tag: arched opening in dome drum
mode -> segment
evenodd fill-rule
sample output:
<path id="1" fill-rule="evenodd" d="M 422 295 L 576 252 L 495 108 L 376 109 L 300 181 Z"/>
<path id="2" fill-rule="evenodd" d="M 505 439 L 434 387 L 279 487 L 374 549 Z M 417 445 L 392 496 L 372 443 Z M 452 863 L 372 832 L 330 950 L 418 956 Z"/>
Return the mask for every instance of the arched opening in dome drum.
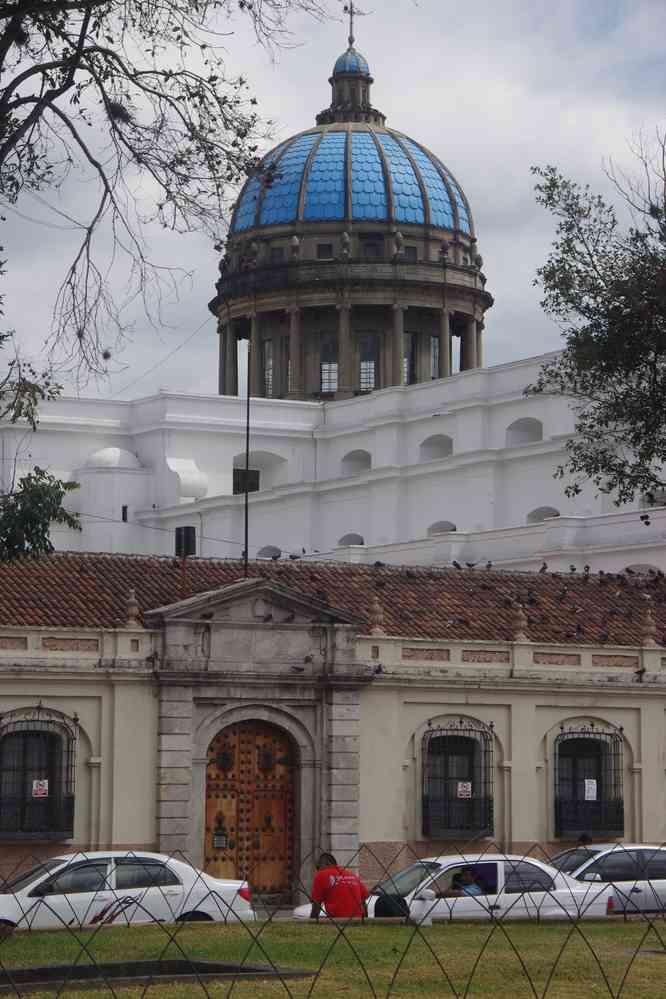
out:
<path id="1" fill-rule="evenodd" d="M 434 523 L 428 527 L 427 532 L 428 537 L 456 532 L 457 528 L 453 522 L 447 521 L 440 521 Z"/>
<path id="2" fill-rule="evenodd" d="M 538 419 L 532 418 L 522 418 L 515 421 L 507 427 L 506 434 L 506 447 L 519 446 L 539 442 L 543 440 L 543 424 Z"/>
<path id="3" fill-rule="evenodd" d="M 357 546 L 363 546 L 365 543 L 362 535 L 354 533 L 349 533 L 340 538 L 338 542 L 338 547 Z"/>
<path id="4" fill-rule="evenodd" d="M 429 437 L 422 442 L 419 448 L 419 462 L 426 462 L 446 458 L 453 454 L 453 439 L 447 435 L 441 434 L 437 434 Z"/>
<path id="5" fill-rule="evenodd" d="M 557 518 L 560 516 L 560 512 L 555 508 L 547 506 L 542 506 L 528 513 L 526 520 L 527 524 L 538 524 L 550 519 Z"/>
<path id="6" fill-rule="evenodd" d="M 344 476 L 355 476 L 360 475 L 371 470 L 372 462 L 371 455 L 365 450 L 359 449 L 348 453 L 342 458 L 341 465 L 341 474 Z"/>

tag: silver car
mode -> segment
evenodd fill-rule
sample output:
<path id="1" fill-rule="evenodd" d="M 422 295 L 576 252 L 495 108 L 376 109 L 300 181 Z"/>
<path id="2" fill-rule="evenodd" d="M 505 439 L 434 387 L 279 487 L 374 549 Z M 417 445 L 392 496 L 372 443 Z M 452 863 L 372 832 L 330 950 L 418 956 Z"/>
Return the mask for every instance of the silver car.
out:
<path id="1" fill-rule="evenodd" d="M 38 866 L 0 885 L 0 934 L 16 929 L 53 929 L 110 924 L 189 921 L 252 921 L 255 917 L 247 882 L 216 879 L 184 862 L 164 855 L 141 852 L 102 851 L 56 857 L 45 861 Z"/>
<path id="2" fill-rule="evenodd" d="M 504 854 L 458 855 L 422 859 L 377 884 L 367 901 L 368 918 L 404 915 L 425 926 L 434 919 L 459 920 L 512 920 L 593 919 L 606 918 L 614 909 L 613 890 L 606 884 L 584 884 L 540 861 L 517 855 Z M 310 915 L 310 904 L 294 909 L 294 918 L 305 919 Z"/>
<path id="3" fill-rule="evenodd" d="M 553 866 L 569 873 L 580 882 L 609 884 L 614 891 L 616 908 L 618 912 L 666 912 L 666 848 L 654 844 L 602 844 L 592 844 L 562 852 L 551 859 Z"/>

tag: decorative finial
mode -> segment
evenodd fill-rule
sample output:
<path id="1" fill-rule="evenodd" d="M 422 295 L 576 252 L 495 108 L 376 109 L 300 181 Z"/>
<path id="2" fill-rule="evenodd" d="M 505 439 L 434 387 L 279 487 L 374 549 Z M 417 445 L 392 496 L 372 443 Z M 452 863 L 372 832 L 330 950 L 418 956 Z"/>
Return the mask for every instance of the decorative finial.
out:
<path id="1" fill-rule="evenodd" d="M 526 630 L 528 626 L 528 619 L 522 604 L 515 602 L 512 618 L 513 635 L 512 640 L 515 642 L 525 642 L 530 640 Z"/>
<path id="2" fill-rule="evenodd" d="M 354 33 L 354 16 L 364 16 L 368 13 L 361 10 L 354 4 L 353 0 L 349 0 L 349 3 L 344 4 L 344 12 L 349 15 L 349 33 L 348 40 L 350 49 L 353 48 L 355 40 Z"/>
<path id="3" fill-rule="evenodd" d="M 385 634 L 384 625 L 384 617 L 383 608 L 379 600 L 377 593 L 375 593 L 372 599 L 370 609 L 370 614 L 371 634 L 376 635 Z"/>
<path id="4" fill-rule="evenodd" d="M 646 603 L 644 612 L 641 623 L 641 646 L 653 648 L 657 646 L 656 637 L 657 629 L 652 604 L 652 600 L 649 594 L 643 594 Z"/>
<path id="5" fill-rule="evenodd" d="M 127 602 L 127 626 L 133 628 L 140 627 L 139 612 L 140 608 L 136 596 L 135 588 L 131 587 L 128 591 Z"/>

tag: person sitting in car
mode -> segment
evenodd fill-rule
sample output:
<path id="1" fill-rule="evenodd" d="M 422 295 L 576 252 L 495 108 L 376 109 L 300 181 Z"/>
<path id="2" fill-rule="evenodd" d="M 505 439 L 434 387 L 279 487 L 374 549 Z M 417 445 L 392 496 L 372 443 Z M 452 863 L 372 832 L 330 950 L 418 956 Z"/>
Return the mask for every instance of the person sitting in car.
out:
<path id="1" fill-rule="evenodd" d="M 464 867 L 452 880 L 451 888 L 441 892 L 440 897 L 450 897 L 473 896 L 485 894 L 484 888 L 479 884 L 475 870 L 471 867 Z"/>

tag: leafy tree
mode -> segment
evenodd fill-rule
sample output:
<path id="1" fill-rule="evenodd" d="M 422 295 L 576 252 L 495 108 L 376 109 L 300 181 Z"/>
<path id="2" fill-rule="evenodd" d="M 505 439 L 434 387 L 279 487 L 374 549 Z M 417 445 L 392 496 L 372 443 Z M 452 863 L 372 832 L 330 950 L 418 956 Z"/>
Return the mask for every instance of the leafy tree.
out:
<path id="1" fill-rule="evenodd" d="M 602 492 L 612 494 L 617 505 L 632 501 L 637 494 L 650 497 L 666 483 L 666 135 L 658 135 L 656 155 L 643 144 L 635 148 L 643 172 L 639 181 L 610 170 L 609 175 L 630 213 L 630 223 L 623 226 L 615 206 L 588 188 L 565 178 L 555 166 L 535 167 L 537 201 L 557 218 L 556 236 L 546 263 L 536 273 L 544 292 L 543 309 L 562 325 L 566 345 L 559 356 L 544 365 L 535 384 L 527 387 L 527 394 L 554 394 L 572 397 L 575 415 L 575 435 L 567 444 L 567 460 L 557 471 L 557 476 L 570 478 L 565 489 L 566 495 L 576 495 L 588 479 Z"/>
<path id="2" fill-rule="evenodd" d="M 82 205 L 61 216 L 81 232 L 78 247 L 65 269 L 55 304 L 50 343 L 63 349 L 62 360 L 81 374 L 105 371 L 113 342 L 124 332 L 123 305 L 140 297 L 152 318 L 158 318 L 160 294 L 165 282 L 176 281 L 178 272 L 155 264 L 148 255 L 145 226 L 155 221 L 175 232 L 203 231 L 219 241 L 227 217 L 228 191 L 256 166 L 255 154 L 262 127 L 244 78 L 227 72 L 222 45 L 228 45 L 232 15 L 249 20 L 259 42 L 270 46 L 284 36 L 287 15 L 294 10 L 322 16 L 321 0 L 0 0 L 0 203 L 13 206 L 24 194 L 60 190 L 69 182 L 77 183 Z M 124 284 L 119 302 L 113 283 L 122 279 Z"/>
<path id="3" fill-rule="evenodd" d="M 66 494 L 79 487 L 76 482 L 63 482 L 36 466 L 33 471 L 21 479 L 15 489 L 7 495 L 0 497 L 0 560 L 5 561 L 24 556 L 47 554 L 54 549 L 50 539 L 50 528 L 53 523 L 80 530 L 79 517 L 63 508 L 62 504 Z"/>

